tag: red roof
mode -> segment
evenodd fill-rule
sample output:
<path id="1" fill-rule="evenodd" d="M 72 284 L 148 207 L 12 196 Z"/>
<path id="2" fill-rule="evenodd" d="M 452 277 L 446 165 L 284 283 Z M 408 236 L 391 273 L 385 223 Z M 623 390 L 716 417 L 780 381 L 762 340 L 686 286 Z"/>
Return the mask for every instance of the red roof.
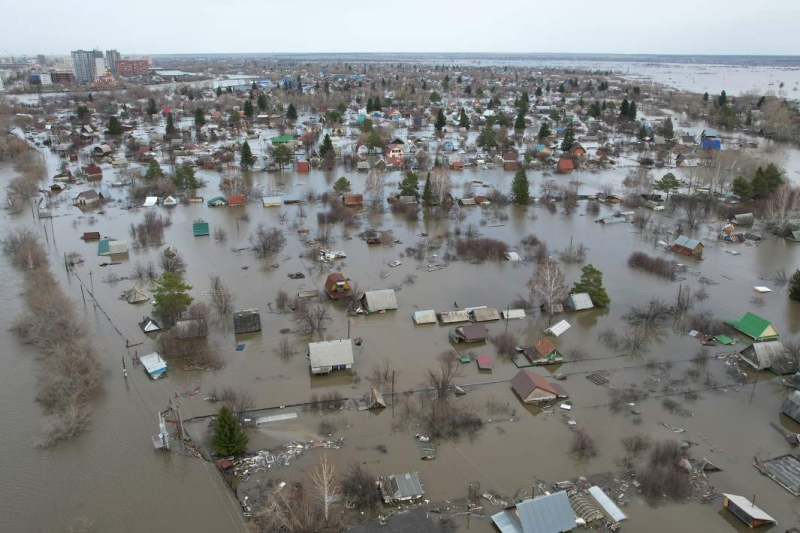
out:
<path id="1" fill-rule="evenodd" d="M 564 171 L 569 170 L 574 170 L 574 164 L 572 160 L 567 158 L 563 158 L 558 161 L 557 168 Z"/>
<path id="2" fill-rule="evenodd" d="M 86 168 L 86 173 L 89 175 L 102 175 L 102 169 L 98 166 L 91 166 Z"/>
<path id="3" fill-rule="evenodd" d="M 164 116 L 165 116 L 172 113 L 172 109 L 170 107 L 166 107 L 162 109 L 162 112 Z"/>
<path id="4" fill-rule="evenodd" d="M 296 171 L 299 172 L 309 172 L 310 168 L 310 165 L 308 161 L 298 161 L 296 165 Z"/>
<path id="5" fill-rule="evenodd" d="M 492 367 L 492 358 L 487 355 L 481 355 L 476 358 L 476 360 L 479 368 L 483 369 L 487 369 Z"/>
<path id="6" fill-rule="evenodd" d="M 245 196 L 243 195 L 229 195 L 227 201 L 228 199 L 228 204 L 229 206 L 236 205 L 241 205 L 245 204 L 246 200 Z"/>

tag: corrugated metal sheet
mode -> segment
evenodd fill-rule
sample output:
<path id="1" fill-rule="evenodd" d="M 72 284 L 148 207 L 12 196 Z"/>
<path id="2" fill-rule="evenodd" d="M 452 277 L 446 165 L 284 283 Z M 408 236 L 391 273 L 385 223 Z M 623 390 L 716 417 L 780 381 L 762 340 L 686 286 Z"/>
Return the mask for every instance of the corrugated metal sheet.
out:
<path id="1" fill-rule="evenodd" d="M 768 476 L 795 496 L 800 496 L 800 461 L 794 455 L 786 455 L 763 461 Z"/>
<path id="2" fill-rule="evenodd" d="M 562 320 L 550 327 L 545 330 L 545 333 L 555 335 L 553 336 L 558 337 L 567 331 L 571 326 L 566 320 Z"/>
<path id="3" fill-rule="evenodd" d="M 463 309 L 458 311 L 448 311 L 439 313 L 440 320 L 444 324 L 449 324 L 461 322 L 469 322 L 469 313 Z"/>
<path id="4" fill-rule="evenodd" d="M 589 294 L 587 293 L 577 293 L 569 296 L 567 300 L 567 306 L 576 311 L 589 309 L 593 308 L 593 303 Z"/>
<path id="5" fill-rule="evenodd" d="M 422 311 L 418 311 L 413 313 L 413 319 L 416 324 L 428 324 L 437 323 L 436 314 L 434 310 L 424 310 Z"/>
<path id="6" fill-rule="evenodd" d="M 380 485 L 384 498 L 387 502 L 394 500 L 406 500 L 419 498 L 423 496 L 424 492 L 417 472 L 413 471 L 399 474 L 380 477 Z"/>
<path id="7" fill-rule="evenodd" d="M 552 494 L 538 497 L 521 503 L 516 506 L 522 528 L 525 533 L 560 533 L 574 529 L 576 525 L 574 513 L 570 505 L 566 492 L 562 491 Z"/>
<path id="8" fill-rule="evenodd" d="M 625 521 L 627 517 L 619 508 L 605 493 L 600 487 L 596 486 L 589 487 L 589 492 L 592 496 L 610 517 L 617 522 Z"/>
<path id="9" fill-rule="evenodd" d="M 775 522 L 775 519 L 758 507 L 754 505 L 751 501 L 744 497 L 736 495 L 723 493 L 724 497 L 736 506 L 739 510 L 744 511 L 747 515 L 753 519 L 763 521 Z"/>
<path id="10" fill-rule="evenodd" d="M 509 310 L 503 310 L 501 313 L 503 319 L 524 319 L 526 316 L 524 309 L 511 309 Z"/>
<path id="11" fill-rule="evenodd" d="M 374 312 L 388 310 L 396 310 L 398 306 L 394 289 L 383 289 L 385 290 L 366 291 L 362 298 L 362 302 L 369 312 Z"/>
<path id="12" fill-rule="evenodd" d="M 505 510 L 492 515 L 492 520 L 500 532 L 501 533 L 524 533 L 518 519 L 512 510 Z"/>
<path id="13" fill-rule="evenodd" d="M 482 322 L 498 320 L 500 319 L 499 311 L 495 308 L 483 308 L 479 309 L 476 309 L 471 312 L 472 318 L 475 322 Z"/>
<path id="14" fill-rule="evenodd" d="M 799 423 L 800 423 L 800 391 L 793 391 L 786 399 L 781 408 L 781 412 Z"/>

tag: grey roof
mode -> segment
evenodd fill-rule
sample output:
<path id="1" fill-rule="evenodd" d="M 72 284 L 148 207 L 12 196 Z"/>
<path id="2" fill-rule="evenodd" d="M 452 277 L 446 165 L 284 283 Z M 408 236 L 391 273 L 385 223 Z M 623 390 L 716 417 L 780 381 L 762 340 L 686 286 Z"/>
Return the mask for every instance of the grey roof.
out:
<path id="1" fill-rule="evenodd" d="M 626 520 L 627 516 L 621 511 L 614 501 L 610 499 L 600 487 L 596 486 L 593 486 L 588 489 L 593 498 L 594 498 L 603 509 L 614 521 L 619 522 Z"/>
<path id="2" fill-rule="evenodd" d="M 385 290 L 366 291 L 362 297 L 362 302 L 369 312 L 373 312 L 385 310 L 396 310 L 398 307 L 395 291 L 392 289 L 383 289 Z"/>
<path id="3" fill-rule="evenodd" d="M 569 296 L 567 300 L 567 305 L 572 309 L 577 311 L 580 310 L 584 310 L 593 308 L 593 303 L 589 294 L 587 293 L 577 293 Z"/>
<path id="4" fill-rule="evenodd" d="M 416 324 L 429 324 L 437 322 L 435 311 L 431 309 L 432 310 L 427 310 L 417 311 L 413 313 L 413 319 Z"/>
<path id="5" fill-rule="evenodd" d="M 385 476 L 380 477 L 380 485 L 385 501 L 398 500 L 403 500 L 419 498 L 423 496 L 424 492 L 417 472 L 413 471 L 400 474 Z"/>
<path id="6" fill-rule="evenodd" d="M 457 311 L 447 311 L 439 313 L 440 319 L 443 324 L 448 324 L 462 322 L 469 322 L 469 313 L 464 310 L 459 310 Z"/>
<path id="7" fill-rule="evenodd" d="M 792 494 L 796 496 L 800 495 L 800 460 L 792 455 L 788 454 L 786 455 L 763 461 L 768 476 Z"/>
<path id="8" fill-rule="evenodd" d="M 500 320 L 500 315 L 499 311 L 495 308 L 479 308 L 471 311 L 472 319 L 476 322 L 483 322 L 496 320 Z"/>
<path id="9" fill-rule="evenodd" d="M 723 496 L 730 502 L 734 504 L 737 508 L 745 513 L 753 519 L 771 522 L 775 522 L 777 521 L 764 511 L 758 507 L 747 498 L 737 495 L 723 493 Z"/>
<path id="10" fill-rule="evenodd" d="M 781 412 L 799 423 L 800 423 L 800 391 L 795 390 L 789 395 L 781 407 Z"/>
<path id="11" fill-rule="evenodd" d="M 787 351 L 780 341 L 767 341 L 769 342 L 756 343 L 744 348 L 740 353 L 740 357 L 751 366 L 758 370 L 770 369 L 779 374 L 790 374 L 796 372 L 798 369 L 797 363 L 790 357 Z"/>
<path id="12" fill-rule="evenodd" d="M 492 516 L 492 520 L 502 533 L 560 533 L 572 531 L 576 527 L 575 517 L 566 492 L 561 491 L 522 502 L 516 505 L 516 513 L 510 510 L 506 510 Z"/>
<path id="13" fill-rule="evenodd" d="M 684 235 L 680 235 L 673 243 L 673 246 L 677 245 L 678 246 L 692 250 L 694 250 L 697 246 L 703 244 L 699 240 L 688 237 Z"/>
<path id="14" fill-rule="evenodd" d="M 348 339 L 310 343 L 308 346 L 311 369 L 345 364 L 352 365 L 354 360 L 352 340 Z"/>
<path id="15" fill-rule="evenodd" d="M 737 224 L 742 225 L 752 225 L 754 222 L 754 217 L 753 213 L 746 213 L 734 215 L 733 219 Z"/>

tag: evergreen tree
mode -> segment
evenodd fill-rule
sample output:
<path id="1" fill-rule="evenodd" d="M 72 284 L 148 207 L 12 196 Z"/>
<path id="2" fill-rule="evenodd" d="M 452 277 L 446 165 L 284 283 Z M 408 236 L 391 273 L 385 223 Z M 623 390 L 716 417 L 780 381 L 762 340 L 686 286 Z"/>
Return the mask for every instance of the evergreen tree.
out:
<path id="1" fill-rule="evenodd" d="M 630 104 L 628 100 L 624 99 L 621 104 L 620 107 L 620 112 L 619 117 L 622 119 L 628 119 L 629 114 L 629 110 Z"/>
<path id="2" fill-rule="evenodd" d="M 746 178 L 742 176 L 739 176 L 733 179 L 732 186 L 732 192 L 736 195 L 743 199 L 750 199 L 753 195 L 753 190 L 751 182 Z"/>
<path id="3" fill-rule="evenodd" d="M 242 146 L 241 151 L 241 161 L 240 161 L 242 168 L 249 169 L 253 166 L 253 155 L 249 144 L 247 140 L 245 140 Z"/>
<path id="4" fill-rule="evenodd" d="M 525 112 L 522 110 L 520 110 L 517 116 L 514 124 L 514 128 L 519 131 L 521 131 L 525 130 L 526 125 L 525 120 Z"/>
<path id="5" fill-rule="evenodd" d="M 228 121 L 230 126 L 237 125 L 240 121 L 240 112 L 234 109 L 231 109 L 229 113 Z"/>
<path id="6" fill-rule="evenodd" d="M 470 122 L 468 117 L 464 108 L 462 107 L 459 118 L 459 127 L 462 128 L 469 130 L 470 126 Z"/>
<path id="7" fill-rule="evenodd" d="M 707 92 L 705 92 L 703 96 L 703 100 L 704 102 L 708 102 L 709 100 L 709 93 Z"/>
<path id="8" fill-rule="evenodd" d="M 718 104 L 720 107 L 724 107 L 727 103 L 727 98 L 726 91 L 722 90 L 720 95 L 718 99 Z"/>
<path id="9" fill-rule="evenodd" d="M 375 111 L 381 111 L 382 109 L 382 104 L 379 96 L 378 97 L 377 95 L 373 101 L 373 107 Z"/>
<path id="10" fill-rule="evenodd" d="M 530 202 L 529 181 L 523 168 L 519 168 L 515 174 L 511 186 L 511 196 L 514 203 L 522 205 L 526 205 Z"/>
<path id="11" fill-rule="evenodd" d="M 196 108 L 195 113 L 195 124 L 198 128 L 203 126 L 206 122 L 203 110 L 200 108 Z"/>
<path id="12" fill-rule="evenodd" d="M 800 301 L 800 269 L 797 269 L 793 275 L 790 281 L 789 292 L 789 298 L 795 301 Z"/>
<path id="13" fill-rule="evenodd" d="M 434 196 L 430 177 L 430 173 L 428 173 L 424 187 L 422 197 L 423 205 L 430 206 L 434 204 Z"/>
<path id="14" fill-rule="evenodd" d="M 159 178 L 164 174 L 159 164 L 155 159 L 151 159 L 149 163 L 148 169 L 145 175 L 145 179 L 149 180 Z"/>
<path id="15" fill-rule="evenodd" d="M 754 176 L 751 184 L 753 197 L 757 199 L 766 198 L 769 194 L 769 187 L 764 174 L 762 167 L 758 167 Z"/>
<path id="16" fill-rule="evenodd" d="M 272 152 L 272 156 L 275 163 L 279 165 L 280 169 L 282 170 L 284 166 L 290 164 L 294 158 L 294 154 L 292 150 L 285 144 L 279 144 L 273 148 Z"/>
<path id="17" fill-rule="evenodd" d="M 644 141 L 647 139 L 648 133 L 645 124 L 642 124 L 637 134 L 637 137 L 639 141 Z"/>
<path id="18" fill-rule="evenodd" d="M 216 89 L 216 96 L 219 97 L 222 95 L 222 89 L 219 85 Z"/>
<path id="19" fill-rule="evenodd" d="M 548 138 L 552 135 L 552 132 L 548 122 L 546 120 L 541 123 L 540 128 L 538 132 L 538 140 L 542 141 Z"/>
<path id="20" fill-rule="evenodd" d="M 253 114 L 253 106 L 250 100 L 249 99 L 244 101 L 244 115 L 249 118 L 252 118 Z"/>
<path id="21" fill-rule="evenodd" d="M 417 200 L 419 199 L 418 180 L 418 176 L 413 172 L 407 170 L 405 177 L 399 182 L 399 196 L 414 196 Z"/>
<path id="22" fill-rule="evenodd" d="M 611 301 L 603 285 L 602 272 L 597 269 L 591 264 L 587 264 L 582 270 L 580 281 L 576 282 L 569 294 L 584 293 L 588 293 L 595 307 L 607 307 Z"/>
<path id="23" fill-rule="evenodd" d="M 637 107 L 635 102 L 631 102 L 628 111 L 628 119 L 632 121 L 636 120 L 637 114 Z"/>
<path id="24" fill-rule="evenodd" d="M 124 132 L 121 124 L 119 120 L 116 116 L 111 116 L 108 123 L 107 134 L 112 135 L 120 135 Z"/>
<path id="25" fill-rule="evenodd" d="M 214 422 L 214 433 L 212 439 L 212 445 L 218 455 L 224 457 L 240 455 L 245 452 L 249 438 L 242 428 L 240 424 L 234 416 L 227 404 L 223 403 Z"/>
<path id="26" fill-rule="evenodd" d="M 330 138 L 329 134 L 325 134 L 323 141 L 319 149 L 319 154 L 321 158 L 325 158 L 329 153 L 334 155 L 335 151 L 332 142 L 331 138 Z"/>
<path id="27" fill-rule="evenodd" d="M 446 124 L 446 118 L 443 109 L 439 108 L 434 126 L 436 131 L 441 133 L 444 128 Z"/>
<path id="28" fill-rule="evenodd" d="M 286 116 L 287 119 L 292 120 L 297 120 L 298 116 L 297 110 L 296 109 L 293 103 L 290 103 L 287 109 Z"/>
<path id="29" fill-rule="evenodd" d="M 564 137 L 561 144 L 561 148 L 562 152 L 568 152 L 570 148 L 575 142 L 575 137 L 574 128 L 571 122 L 566 128 L 564 132 Z"/>
<path id="30" fill-rule="evenodd" d="M 565 85 L 562 81 L 559 86 L 558 88 L 558 92 L 561 93 L 565 93 L 566 90 Z"/>
<path id="31" fill-rule="evenodd" d="M 480 133 L 476 141 L 477 146 L 487 149 L 491 149 L 496 147 L 497 141 L 497 136 L 491 124 L 487 123 L 483 128 Z"/>
<path id="32" fill-rule="evenodd" d="M 441 96 L 436 90 L 432 91 L 429 97 L 429 101 L 432 103 L 437 104 L 441 102 Z"/>
<path id="33" fill-rule="evenodd" d="M 192 287 L 184 282 L 180 274 L 164 272 L 156 281 L 156 287 L 153 294 L 153 311 L 156 316 L 173 319 L 179 318 L 182 313 L 185 312 L 194 299 L 187 293 Z"/>
<path id="34" fill-rule="evenodd" d="M 168 136 L 174 134 L 176 130 L 173 121 L 172 113 L 168 113 L 167 116 L 166 126 L 165 131 Z"/>
<path id="35" fill-rule="evenodd" d="M 333 190 L 336 194 L 340 196 L 344 195 L 348 193 L 352 190 L 350 181 L 346 177 L 342 176 L 335 182 L 333 186 Z"/>
<path id="36" fill-rule="evenodd" d="M 258 107 L 260 111 L 265 111 L 267 107 L 267 99 L 266 97 L 263 93 L 258 95 L 257 102 Z"/>
<path id="37" fill-rule="evenodd" d="M 764 172 L 764 176 L 769 192 L 771 193 L 778 189 L 784 182 L 781 170 L 774 164 L 770 163 L 767 167 Z"/>
<path id="38" fill-rule="evenodd" d="M 365 143 L 367 147 L 371 150 L 382 149 L 384 146 L 384 142 L 381 136 L 378 132 L 373 129 L 370 132 L 367 138 Z"/>
<path id="39" fill-rule="evenodd" d="M 148 101 L 147 114 L 151 116 L 155 115 L 159 112 L 158 111 L 155 100 L 151 97 Z"/>
<path id="40" fill-rule="evenodd" d="M 672 120 L 669 116 L 663 122 L 661 128 L 661 132 L 665 139 L 670 140 L 674 137 L 674 128 Z"/>
<path id="41" fill-rule="evenodd" d="M 177 189 L 182 190 L 199 188 L 199 184 L 196 179 L 194 169 L 187 163 L 185 163 L 176 169 L 173 179 Z"/>
<path id="42" fill-rule="evenodd" d="M 666 174 L 659 180 L 654 183 L 654 188 L 659 191 L 666 192 L 669 199 L 669 194 L 673 193 L 679 189 L 680 183 L 672 172 Z"/>
<path id="43" fill-rule="evenodd" d="M 375 110 L 374 108 L 373 99 L 370 97 L 367 102 L 366 107 L 366 111 L 368 114 L 373 112 Z"/>
<path id="44" fill-rule="evenodd" d="M 540 86 L 536 88 L 535 95 L 536 97 L 540 97 L 543 96 L 543 92 L 541 87 Z"/>

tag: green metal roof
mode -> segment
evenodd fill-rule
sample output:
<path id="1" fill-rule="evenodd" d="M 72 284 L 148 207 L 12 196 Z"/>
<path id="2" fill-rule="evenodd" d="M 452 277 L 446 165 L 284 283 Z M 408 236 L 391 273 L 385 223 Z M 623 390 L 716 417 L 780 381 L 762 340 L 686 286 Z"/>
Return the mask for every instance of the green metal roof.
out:
<path id="1" fill-rule="evenodd" d="M 295 138 L 291 135 L 284 135 L 280 136 L 274 137 L 270 139 L 273 144 L 279 144 L 293 142 Z"/>
<path id="2" fill-rule="evenodd" d="M 718 335 L 714 337 L 717 341 L 724 345 L 732 345 L 734 344 L 734 340 L 727 336 L 723 335 Z"/>
<path id="3" fill-rule="evenodd" d="M 105 256 L 110 255 L 110 242 L 116 240 L 112 238 L 106 238 L 108 239 L 103 239 L 98 242 L 98 249 L 97 256 Z"/>
<path id="4" fill-rule="evenodd" d="M 770 340 L 778 338 L 778 334 L 769 321 L 752 313 L 748 312 L 741 319 L 730 324 L 739 331 L 756 340 Z"/>
<path id="5" fill-rule="evenodd" d="M 193 224 L 193 233 L 195 237 L 200 236 L 209 236 L 209 223 L 205 222 L 198 222 Z"/>

